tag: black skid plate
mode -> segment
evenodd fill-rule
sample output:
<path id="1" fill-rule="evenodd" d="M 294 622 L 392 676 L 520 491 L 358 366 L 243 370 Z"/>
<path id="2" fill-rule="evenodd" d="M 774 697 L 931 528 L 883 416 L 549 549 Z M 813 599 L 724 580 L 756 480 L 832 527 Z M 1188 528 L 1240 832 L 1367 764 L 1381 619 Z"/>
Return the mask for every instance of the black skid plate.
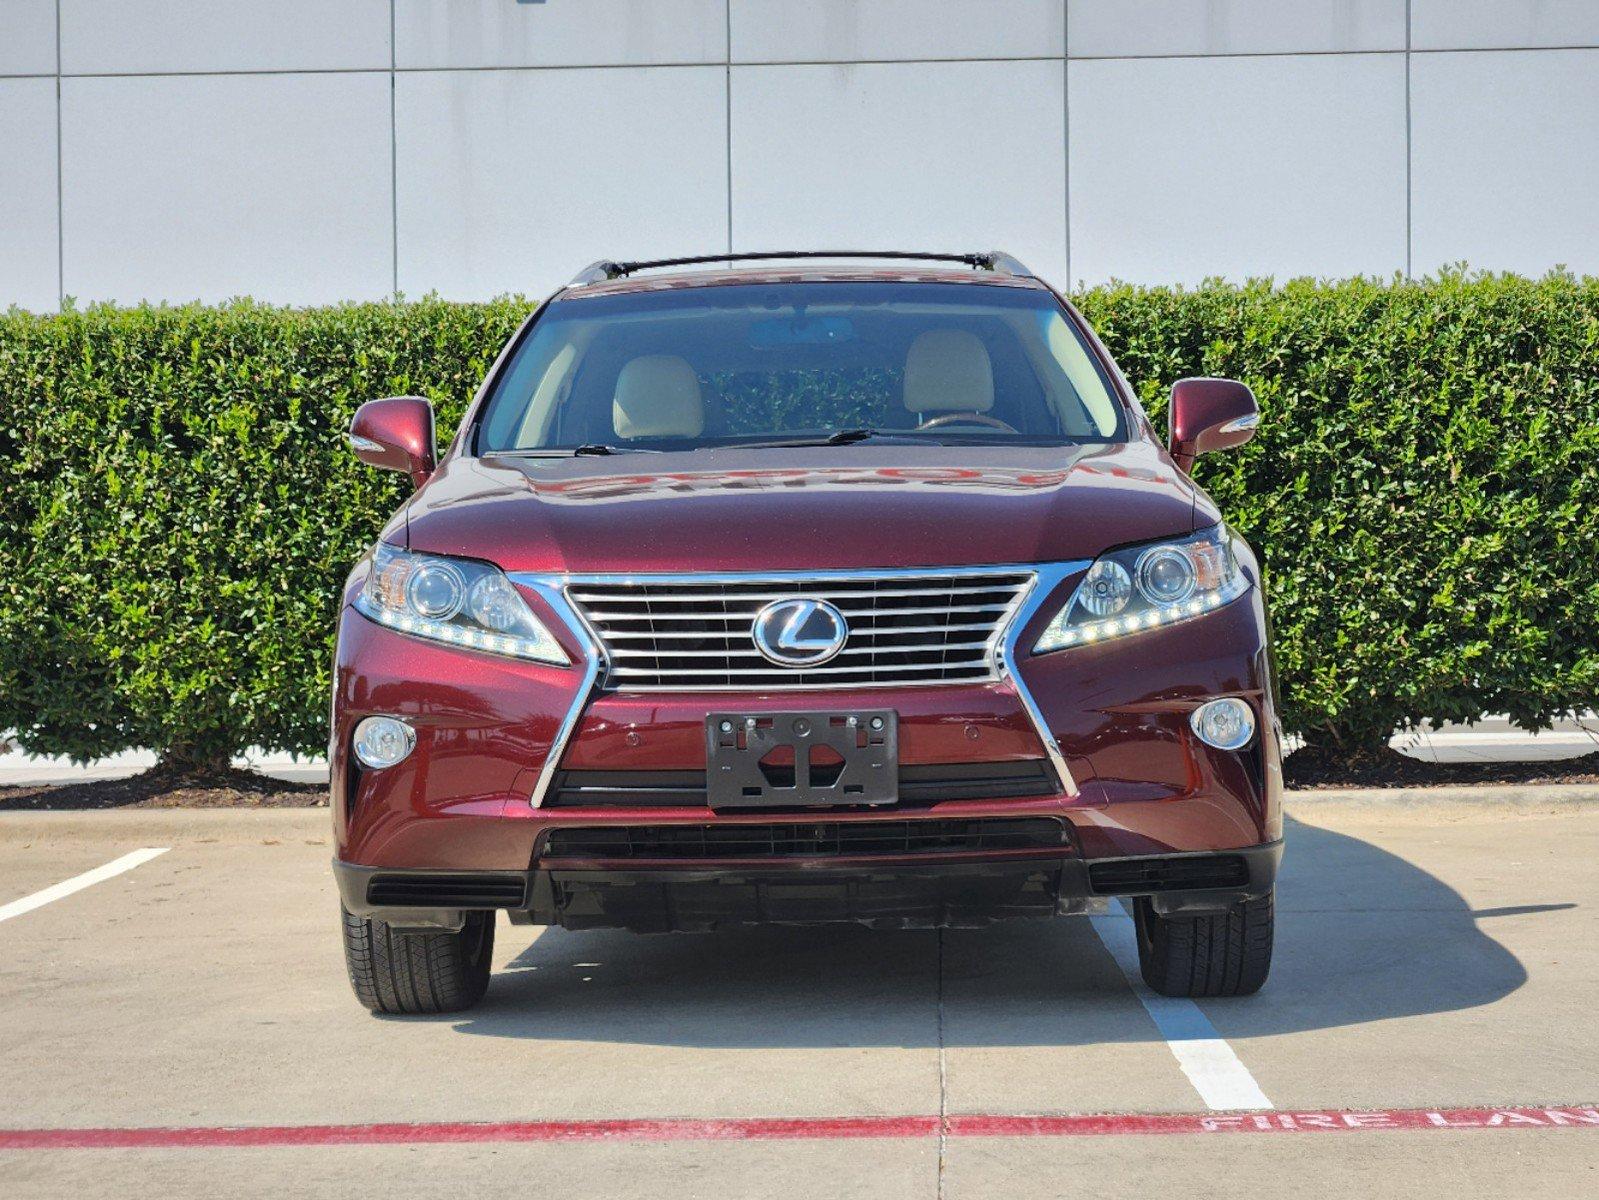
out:
<path id="1" fill-rule="evenodd" d="M 707 790 L 711 808 L 861 805 L 882 805 L 896 802 L 898 777 L 897 716 L 892 710 L 770 713 L 712 713 L 707 719 Z"/>

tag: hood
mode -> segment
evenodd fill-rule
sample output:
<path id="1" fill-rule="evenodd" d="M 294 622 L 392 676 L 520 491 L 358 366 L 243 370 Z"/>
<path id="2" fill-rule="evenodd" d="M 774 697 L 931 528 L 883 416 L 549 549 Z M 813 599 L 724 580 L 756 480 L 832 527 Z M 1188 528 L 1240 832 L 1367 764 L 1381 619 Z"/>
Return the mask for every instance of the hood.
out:
<path id="1" fill-rule="evenodd" d="M 908 446 L 866 442 L 840 447 L 741 449 L 569 458 L 451 457 L 408 505 L 408 543 L 415 550 L 489 560 L 506 570 L 574 573 L 808 570 L 1004 564 L 1091 558 L 1116 545 L 1188 533 L 1215 516 L 1208 502 L 1153 443 L 1080 447 Z"/>

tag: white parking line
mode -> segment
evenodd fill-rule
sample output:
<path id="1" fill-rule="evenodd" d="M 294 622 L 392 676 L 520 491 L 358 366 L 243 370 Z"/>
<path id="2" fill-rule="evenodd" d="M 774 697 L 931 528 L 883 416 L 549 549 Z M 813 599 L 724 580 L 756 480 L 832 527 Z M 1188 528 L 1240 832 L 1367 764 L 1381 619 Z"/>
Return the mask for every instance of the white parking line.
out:
<path id="1" fill-rule="evenodd" d="M 1095 932 L 1116 961 L 1203 1103 L 1212 1110 L 1268 1109 L 1273 1106 L 1227 1042 L 1219 1036 L 1211 1022 L 1191 999 L 1159 996 L 1144 983 L 1139 965 L 1134 924 L 1129 914 L 1113 911 L 1113 915 L 1090 917 Z"/>
<path id="2" fill-rule="evenodd" d="M 0 906 L 0 922 L 19 916 L 132 869 L 167 852 L 168 848 L 140 848 L 94 869 L 19 899 Z"/>

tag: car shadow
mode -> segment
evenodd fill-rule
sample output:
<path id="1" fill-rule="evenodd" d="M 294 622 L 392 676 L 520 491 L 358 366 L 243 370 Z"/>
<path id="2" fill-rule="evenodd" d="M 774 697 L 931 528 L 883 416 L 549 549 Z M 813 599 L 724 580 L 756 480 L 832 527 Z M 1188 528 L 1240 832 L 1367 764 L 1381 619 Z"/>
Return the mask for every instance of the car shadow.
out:
<path id="1" fill-rule="evenodd" d="M 705 934 L 641 936 L 623 931 L 544 931 L 492 979 L 485 1001 L 468 1015 L 449 1018 L 461 1033 L 488 1037 L 729 1048 L 932 1046 L 970 1046 L 1060 1045 L 1161 1040 L 1089 920 L 1044 920 L 1008 922 L 977 930 L 887 932 L 852 926 L 801 928 L 759 927 Z M 1272 978 L 1258 996 L 1203 1002 L 1233 1037 L 1331 1028 L 1470 1008 L 1495 1002 L 1522 986 L 1528 974 L 1482 925 L 1496 917 L 1569 908 L 1574 905 L 1523 905 L 1473 912 L 1460 894 L 1426 871 L 1370 842 L 1289 819 L 1279 901 L 1276 954 Z M 501 925 L 501 937 L 532 932 Z"/>

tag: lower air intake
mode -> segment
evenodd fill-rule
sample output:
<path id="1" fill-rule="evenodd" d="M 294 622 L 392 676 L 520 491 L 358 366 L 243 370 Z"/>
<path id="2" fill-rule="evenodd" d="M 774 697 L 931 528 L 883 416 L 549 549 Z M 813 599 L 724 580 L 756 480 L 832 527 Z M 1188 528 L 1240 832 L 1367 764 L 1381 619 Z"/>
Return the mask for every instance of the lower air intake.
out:
<path id="1" fill-rule="evenodd" d="M 932 855 L 974 852 L 1058 848 L 1066 844 L 1065 826 L 1056 818 L 1005 818 L 1001 819 L 827 822 L 691 825 L 620 826 L 556 829 L 549 834 L 544 849 L 545 859 L 628 860 L 778 860 L 791 858 Z"/>
<path id="2" fill-rule="evenodd" d="M 522 876 L 483 873 L 431 874 L 376 874 L 368 882 L 367 899 L 371 905 L 416 908 L 453 908 L 470 909 L 519 908 L 524 905 L 526 885 Z"/>
<path id="3" fill-rule="evenodd" d="M 1180 890 L 1216 889 L 1239 887 L 1248 884 L 1249 874 L 1245 859 L 1236 855 L 1206 855 L 1186 857 L 1139 859 L 1089 863 L 1090 884 L 1094 892 L 1103 895 L 1140 894 Z"/>

